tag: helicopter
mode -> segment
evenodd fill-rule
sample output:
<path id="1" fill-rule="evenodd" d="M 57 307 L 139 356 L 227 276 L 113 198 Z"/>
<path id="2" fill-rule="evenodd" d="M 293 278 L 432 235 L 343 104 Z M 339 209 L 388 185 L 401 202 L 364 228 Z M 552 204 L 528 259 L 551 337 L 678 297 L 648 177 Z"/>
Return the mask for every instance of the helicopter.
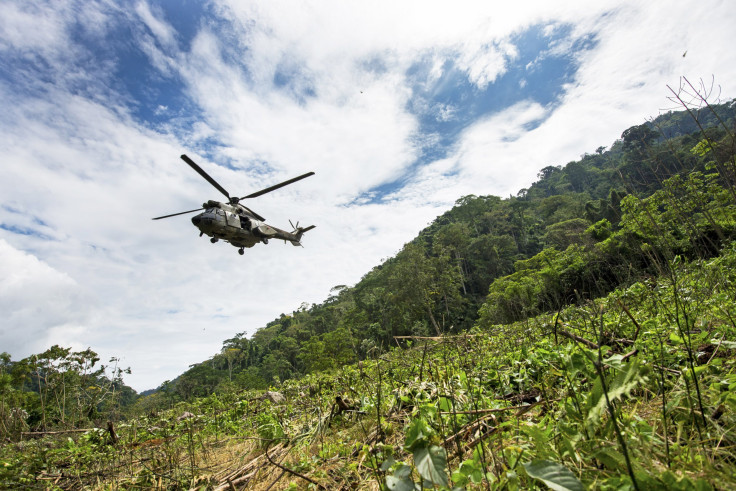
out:
<path id="1" fill-rule="evenodd" d="M 197 164 L 185 154 L 180 157 L 185 162 L 228 199 L 227 203 L 210 200 L 202 204 L 202 208 L 156 217 L 151 220 L 157 220 L 195 212 L 204 211 L 191 219 L 192 223 L 200 230 L 200 236 L 205 235 L 210 236 L 210 242 L 214 243 L 223 240 L 238 248 L 239 255 L 244 255 L 244 248 L 250 248 L 259 243 L 268 244 L 270 239 L 278 239 L 291 243 L 295 246 L 301 246 L 302 235 L 317 226 L 299 227 L 299 223 L 292 225 L 293 231 L 289 232 L 266 224 L 264 218 L 239 202 L 242 200 L 257 197 L 311 176 L 315 172 L 309 172 L 288 180 L 240 198 L 232 196 L 216 181 Z"/>

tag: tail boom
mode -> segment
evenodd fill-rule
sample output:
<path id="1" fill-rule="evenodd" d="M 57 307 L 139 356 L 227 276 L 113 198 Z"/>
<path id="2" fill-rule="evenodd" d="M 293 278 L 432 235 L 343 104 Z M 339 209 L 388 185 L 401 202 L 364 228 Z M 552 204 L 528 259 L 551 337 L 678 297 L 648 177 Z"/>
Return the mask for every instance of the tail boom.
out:
<path id="1" fill-rule="evenodd" d="M 292 240 L 292 245 L 297 246 L 301 246 L 300 240 L 304 233 L 305 233 L 311 230 L 317 226 L 313 225 L 307 227 L 301 228 L 303 227 L 298 227 L 293 235 L 295 236 L 296 240 Z"/>

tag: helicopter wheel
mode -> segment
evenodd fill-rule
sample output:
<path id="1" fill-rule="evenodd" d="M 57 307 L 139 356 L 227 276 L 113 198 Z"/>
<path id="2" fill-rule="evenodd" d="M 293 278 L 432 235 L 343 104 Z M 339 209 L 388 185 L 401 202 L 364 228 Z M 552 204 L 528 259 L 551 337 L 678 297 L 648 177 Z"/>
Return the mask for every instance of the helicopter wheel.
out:
<path id="1" fill-rule="evenodd" d="M 263 239 L 263 243 L 266 244 L 268 244 L 268 239 Z"/>
<path id="2" fill-rule="evenodd" d="M 238 251 L 239 254 L 242 255 L 244 254 L 244 248 L 239 248 Z"/>
<path id="3" fill-rule="evenodd" d="M 214 237 L 210 239 L 210 242 L 214 244 L 214 243 L 218 242 L 218 239 Z"/>

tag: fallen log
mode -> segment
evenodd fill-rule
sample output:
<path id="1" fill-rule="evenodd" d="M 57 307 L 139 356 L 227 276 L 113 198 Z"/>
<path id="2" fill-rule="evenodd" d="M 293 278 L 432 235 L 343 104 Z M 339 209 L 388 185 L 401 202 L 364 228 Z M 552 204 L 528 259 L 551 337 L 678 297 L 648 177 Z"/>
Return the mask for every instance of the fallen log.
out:
<path id="1" fill-rule="evenodd" d="M 86 432 L 90 431 L 97 430 L 97 428 L 88 428 L 86 429 L 72 429 L 64 430 L 44 431 L 22 432 L 20 433 L 21 437 L 24 436 L 39 436 L 59 434 L 73 433 Z"/>
<path id="2" fill-rule="evenodd" d="M 393 336 L 394 339 L 412 339 L 425 340 L 440 341 L 445 339 L 456 338 L 470 338 L 474 337 L 481 336 L 480 334 L 465 334 L 461 335 L 456 335 L 434 336 Z"/>

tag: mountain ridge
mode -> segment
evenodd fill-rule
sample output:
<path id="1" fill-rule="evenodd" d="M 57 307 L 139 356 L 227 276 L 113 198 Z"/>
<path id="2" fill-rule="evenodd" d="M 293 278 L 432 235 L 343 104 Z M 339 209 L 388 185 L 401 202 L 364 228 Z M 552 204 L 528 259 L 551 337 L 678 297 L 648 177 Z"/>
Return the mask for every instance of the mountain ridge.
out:
<path id="1" fill-rule="evenodd" d="M 537 255 L 546 248 L 563 249 L 573 244 L 591 248 L 597 237 L 616 232 L 622 215 L 621 203 L 626 196 L 647 197 L 655 192 L 667 178 L 693 171 L 705 171 L 705 158 L 690 151 L 702 140 L 698 124 L 707 127 L 714 141 L 725 136 L 719 122 L 733 126 L 736 115 L 736 99 L 716 106 L 695 111 L 697 122 L 688 111 L 670 112 L 625 130 L 609 149 L 601 148 L 563 166 L 548 166 L 540 170 L 537 181 L 510 198 L 471 195 L 459 198 L 454 207 L 437 217 L 395 255 L 376 266 L 351 287 L 340 286 L 323 302 L 276 318 L 247 337 L 244 331 L 223 342 L 223 351 L 194 366 L 168 385 L 176 386 L 181 378 L 199 377 L 207 381 L 199 394 L 212 390 L 227 376 L 228 383 L 241 374 L 239 385 L 251 388 L 266 387 L 273 382 L 364 358 L 369 350 L 394 345 L 393 336 L 454 333 L 469 329 L 478 319 L 478 313 L 495 280 L 515 273 L 516 265 Z M 611 284 L 596 291 L 602 295 L 625 280 L 611 277 Z M 362 325 L 360 336 L 345 327 L 351 321 Z M 621 273 L 598 270 L 599 274 L 610 276 Z M 390 312 L 395 305 L 401 305 L 402 312 Z M 187 383 L 181 395 L 191 396 Z M 519 320 L 509 316 L 495 320 Z"/>

